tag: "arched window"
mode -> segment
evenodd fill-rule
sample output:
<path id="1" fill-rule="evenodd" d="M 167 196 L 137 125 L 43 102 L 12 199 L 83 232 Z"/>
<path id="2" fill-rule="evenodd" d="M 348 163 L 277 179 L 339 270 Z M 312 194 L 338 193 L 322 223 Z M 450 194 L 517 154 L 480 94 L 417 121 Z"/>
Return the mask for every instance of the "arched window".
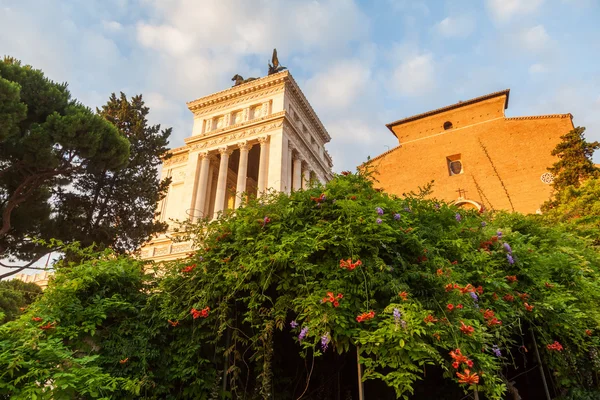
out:
<path id="1" fill-rule="evenodd" d="M 450 121 L 446 121 L 443 126 L 444 130 L 452 129 L 453 125 Z"/>

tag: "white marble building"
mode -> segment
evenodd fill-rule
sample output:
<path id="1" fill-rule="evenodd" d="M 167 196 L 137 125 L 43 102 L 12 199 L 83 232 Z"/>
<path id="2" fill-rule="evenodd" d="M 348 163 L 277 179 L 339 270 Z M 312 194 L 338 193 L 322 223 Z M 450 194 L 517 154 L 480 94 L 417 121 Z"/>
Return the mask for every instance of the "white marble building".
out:
<path id="1" fill-rule="evenodd" d="M 283 71 L 189 102 L 187 107 L 194 115 L 193 135 L 185 140 L 185 146 L 171 150 L 172 157 L 164 162 L 161 177 L 172 177 L 172 182 L 167 195 L 158 208 L 160 220 L 170 222 L 170 231 L 173 226 L 172 220 L 195 219 L 206 216 L 211 218 L 223 211 L 239 207 L 242 203 L 244 193 L 258 196 L 270 189 L 287 192 L 304 188 L 312 180 L 326 182 L 332 178 L 332 159 L 323 146 L 331 139 L 315 112 L 289 72 Z M 191 243 L 172 243 L 168 232 L 155 238 L 140 250 L 143 259 L 166 260 L 178 258 L 191 250 Z"/>

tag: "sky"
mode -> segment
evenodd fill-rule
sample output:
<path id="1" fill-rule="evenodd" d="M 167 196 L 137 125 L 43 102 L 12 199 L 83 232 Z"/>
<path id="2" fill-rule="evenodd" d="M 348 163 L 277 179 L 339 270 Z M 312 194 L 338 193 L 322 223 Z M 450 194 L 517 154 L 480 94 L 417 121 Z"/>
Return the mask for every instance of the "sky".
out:
<path id="1" fill-rule="evenodd" d="M 150 122 L 173 128 L 170 147 L 183 146 L 183 139 L 191 135 L 193 117 L 185 103 L 231 86 L 231 76 L 258 77 L 266 75 L 271 53 L 276 46 L 281 63 L 290 70 L 332 137 L 327 147 L 334 161 L 334 171 L 352 170 L 362 162 L 397 145 L 396 139 L 384 124 L 415 114 L 508 88 L 512 89 L 507 116 L 573 113 L 575 126 L 586 126 L 588 140 L 600 140 L 600 28 L 600 0 L 377 0 L 75 0 L 0 0 L 0 55 L 10 55 L 44 71 L 54 81 L 67 82 L 74 97 L 93 108 L 103 105 L 111 93 L 142 94 L 150 108 Z"/>
<path id="2" fill-rule="evenodd" d="M 328 147 L 337 173 L 354 167 L 398 144 L 384 124 L 398 119 L 510 87 L 511 93 L 507 116 L 573 113 L 575 126 L 587 126 L 587 138 L 600 140 L 600 34 L 597 23 L 600 18 L 599 0 L 428 0 L 284 0 L 47 0 L 0 0 L 0 52 L 43 70 L 50 79 L 68 83 L 73 96 L 93 109 L 104 104 L 112 92 L 122 91 L 129 96 L 142 93 L 151 110 L 150 121 L 173 129 L 170 147 L 183 146 L 183 139 L 191 135 L 193 117 L 185 102 L 231 87 L 231 76 L 258 77 L 266 75 L 272 49 L 276 46 L 281 63 L 288 67 L 332 137 Z"/>

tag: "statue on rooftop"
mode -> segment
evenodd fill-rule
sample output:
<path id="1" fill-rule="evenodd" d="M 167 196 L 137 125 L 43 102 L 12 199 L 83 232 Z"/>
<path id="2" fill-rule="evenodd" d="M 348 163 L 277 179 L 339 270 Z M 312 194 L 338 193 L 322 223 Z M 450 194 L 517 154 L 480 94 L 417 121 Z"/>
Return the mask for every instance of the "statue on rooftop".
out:
<path id="1" fill-rule="evenodd" d="M 275 48 L 273 51 L 272 60 L 268 65 L 268 75 L 274 74 L 284 70 L 288 68 L 281 65 L 280 64 L 277 55 L 277 51 Z"/>
<path id="2" fill-rule="evenodd" d="M 241 84 L 249 82 L 258 79 L 253 77 L 245 79 L 241 76 L 242 75 L 237 74 L 232 78 L 232 81 L 234 81 L 234 83 L 233 87 L 237 86 Z"/>

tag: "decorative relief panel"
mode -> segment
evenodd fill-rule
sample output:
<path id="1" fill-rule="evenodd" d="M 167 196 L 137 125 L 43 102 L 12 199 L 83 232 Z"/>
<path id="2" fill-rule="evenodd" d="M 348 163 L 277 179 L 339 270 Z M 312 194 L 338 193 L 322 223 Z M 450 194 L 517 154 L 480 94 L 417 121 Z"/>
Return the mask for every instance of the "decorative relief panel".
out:
<path id="1" fill-rule="evenodd" d="M 554 176 L 553 174 L 549 172 L 546 172 L 542 174 L 540 178 L 543 183 L 548 184 L 552 184 L 554 181 Z"/>
<path id="2" fill-rule="evenodd" d="M 185 179 L 186 174 L 185 169 L 181 168 L 178 169 L 173 171 L 173 176 L 172 174 L 173 180 L 172 178 L 173 182 L 177 182 L 184 181 Z"/>
<path id="3" fill-rule="evenodd" d="M 161 247 L 156 247 L 154 252 L 154 256 L 158 256 L 165 255 L 169 254 L 170 246 L 165 246 Z"/>
<path id="4" fill-rule="evenodd" d="M 190 244 L 192 243 L 184 243 L 180 244 L 176 244 L 172 245 L 171 253 L 178 253 L 187 251 L 191 250 L 192 245 Z"/>
<path id="5" fill-rule="evenodd" d="M 163 162 L 163 165 L 166 166 L 186 162 L 188 159 L 188 154 L 184 154 L 182 155 L 174 156 Z"/>
<path id="6" fill-rule="evenodd" d="M 225 143 L 237 141 L 237 140 L 248 137 L 265 132 L 267 132 L 282 126 L 283 122 L 281 121 L 270 124 L 267 124 L 247 130 L 235 132 L 218 137 L 211 140 L 207 140 L 197 143 L 193 144 L 189 147 L 191 151 L 201 149 L 218 145 Z"/>

